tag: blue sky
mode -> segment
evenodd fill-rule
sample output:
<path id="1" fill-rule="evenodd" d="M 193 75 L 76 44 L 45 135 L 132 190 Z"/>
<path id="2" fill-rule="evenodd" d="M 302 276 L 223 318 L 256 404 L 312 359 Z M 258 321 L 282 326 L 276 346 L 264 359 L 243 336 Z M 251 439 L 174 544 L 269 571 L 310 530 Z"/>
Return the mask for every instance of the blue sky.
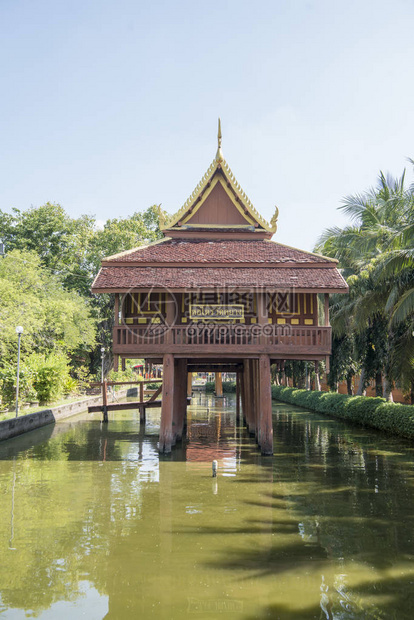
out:
<path id="1" fill-rule="evenodd" d="M 25 208 L 49 201 L 60 202 L 71 215 L 94 214 L 99 220 L 131 214 L 159 202 L 171 214 L 180 208 L 211 162 L 216 152 L 217 116 L 222 117 L 223 151 L 228 163 L 256 208 L 270 220 L 276 203 L 280 209 L 279 228 L 274 240 L 311 250 L 323 228 L 347 222 L 337 208 L 344 196 L 365 190 L 375 183 L 380 168 L 398 176 L 414 153 L 414 76 L 414 4 L 411 0 L 377 1 L 273 0 L 205 2 L 198 1 L 82 0 L 0 0 L 0 70 L 2 94 L 0 101 L 0 209 Z"/>

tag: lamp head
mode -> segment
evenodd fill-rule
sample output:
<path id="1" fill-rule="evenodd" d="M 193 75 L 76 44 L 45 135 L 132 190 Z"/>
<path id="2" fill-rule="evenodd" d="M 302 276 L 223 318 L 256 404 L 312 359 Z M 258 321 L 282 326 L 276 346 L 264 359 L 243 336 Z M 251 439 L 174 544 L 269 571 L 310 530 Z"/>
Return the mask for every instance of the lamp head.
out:
<path id="1" fill-rule="evenodd" d="M 16 333 L 18 334 L 22 334 L 24 330 L 25 329 L 21 326 L 17 326 L 16 329 Z"/>

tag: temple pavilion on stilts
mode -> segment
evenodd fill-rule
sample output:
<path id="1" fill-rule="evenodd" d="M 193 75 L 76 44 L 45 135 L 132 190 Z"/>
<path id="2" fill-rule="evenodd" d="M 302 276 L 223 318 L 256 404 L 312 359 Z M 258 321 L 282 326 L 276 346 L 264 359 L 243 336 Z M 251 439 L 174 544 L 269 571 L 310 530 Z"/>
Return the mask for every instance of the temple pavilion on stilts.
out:
<path id="1" fill-rule="evenodd" d="M 116 369 L 119 359 L 143 358 L 148 362 L 163 364 L 163 380 L 159 452 L 170 452 L 173 445 L 182 438 L 185 427 L 187 400 L 187 375 L 193 372 L 237 372 L 237 408 L 242 408 L 243 418 L 250 432 L 255 435 L 262 454 L 273 454 L 271 386 L 271 365 L 276 363 L 281 370 L 286 360 L 304 360 L 318 364 L 320 360 L 329 360 L 331 349 L 331 329 L 329 325 L 329 293 L 347 293 L 347 285 L 337 269 L 337 261 L 271 241 L 277 227 L 277 208 L 270 224 L 258 213 L 237 181 L 223 155 L 221 145 L 220 121 L 216 156 L 202 179 L 181 209 L 161 226 L 164 236 L 162 240 L 105 258 L 92 287 L 93 293 L 113 293 L 115 297 L 115 324 L 113 332 L 113 352 Z"/>

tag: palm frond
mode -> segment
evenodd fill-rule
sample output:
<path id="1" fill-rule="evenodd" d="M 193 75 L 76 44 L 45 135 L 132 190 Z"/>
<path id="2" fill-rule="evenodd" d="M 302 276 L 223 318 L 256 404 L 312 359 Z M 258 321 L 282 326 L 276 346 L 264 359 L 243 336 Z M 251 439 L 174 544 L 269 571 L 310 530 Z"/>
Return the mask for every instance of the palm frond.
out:
<path id="1" fill-rule="evenodd" d="M 391 324 L 396 325 L 400 324 L 406 320 L 414 314 L 414 288 L 411 288 L 402 295 L 396 305 L 393 313 L 391 319 Z"/>

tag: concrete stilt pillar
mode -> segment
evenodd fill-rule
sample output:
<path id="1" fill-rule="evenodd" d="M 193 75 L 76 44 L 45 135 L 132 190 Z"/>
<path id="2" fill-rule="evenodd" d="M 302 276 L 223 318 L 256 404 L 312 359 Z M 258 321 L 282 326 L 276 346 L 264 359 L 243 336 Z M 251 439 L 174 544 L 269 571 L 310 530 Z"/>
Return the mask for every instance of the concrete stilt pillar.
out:
<path id="1" fill-rule="evenodd" d="M 255 435 L 256 433 L 256 420 L 255 409 L 254 380 L 253 360 L 247 360 L 247 426 L 250 434 Z"/>
<path id="2" fill-rule="evenodd" d="M 245 365 L 246 361 L 245 359 L 243 367 L 243 371 L 240 375 L 241 400 L 242 410 L 243 421 L 245 425 L 247 424 L 246 419 L 246 406 L 247 408 L 246 401 L 246 370 Z"/>
<path id="3" fill-rule="evenodd" d="M 260 404 L 259 419 L 260 431 L 259 435 L 261 452 L 265 455 L 269 455 L 273 454 L 273 437 L 272 414 L 271 383 L 270 360 L 268 355 L 260 355 L 259 362 L 259 375 L 260 379 L 259 383 L 260 389 Z"/>
<path id="4" fill-rule="evenodd" d="M 259 414 L 260 410 L 260 388 L 259 365 L 259 360 L 254 359 L 253 362 L 253 387 L 254 385 L 253 394 L 253 406 L 255 419 L 255 423 L 256 441 L 260 446 L 260 441 L 259 437 L 260 433 Z"/>
<path id="5" fill-rule="evenodd" d="M 173 432 L 172 428 L 174 401 L 174 358 L 172 354 L 165 354 L 163 358 L 163 388 L 161 414 L 161 419 L 159 443 L 159 451 L 167 453 L 171 452 L 171 448 L 173 443 Z"/>
<path id="6" fill-rule="evenodd" d="M 173 415 L 173 441 L 181 441 L 182 439 L 186 414 L 187 402 L 187 359 L 178 359 L 176 363 L 174 371 L 174 382 Z"/>
<path id="7" fill-rule="evenodd" d="M 215 395 L 218 397 L 223 397 L 222 377 L 222 373 L 218 372 L 216 373 L 215 374 Z"/>
<path id="8" fill-rule="evenodd" d="M 240 372 L 237 372 L 236 377 L 236 421 L 239 422 L 240 420 L 240 395 L 241 377 Z"/>
<path id="9" fill-rule="evenodd" d="M 189 372 L 187 378 L 187 396 L 191 397 L 192 395 L 192 374 L 193 373 Z"/>

